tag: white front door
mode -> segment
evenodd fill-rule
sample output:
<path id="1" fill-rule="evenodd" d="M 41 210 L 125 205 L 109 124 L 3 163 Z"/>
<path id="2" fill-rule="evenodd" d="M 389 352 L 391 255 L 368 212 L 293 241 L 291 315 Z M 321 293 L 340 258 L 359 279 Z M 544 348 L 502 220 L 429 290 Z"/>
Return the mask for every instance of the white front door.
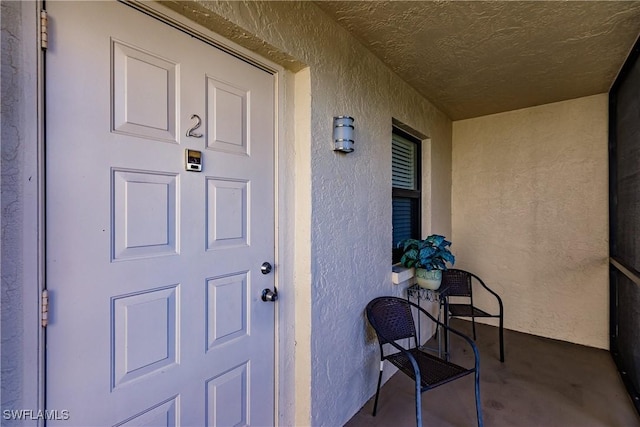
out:
<path id="1" fill-rule="evenodd" d="M 46 409 L 64 411 L 60 425 L 96 426 L 117 425 L 272 425 L 274 421 L 274 303 L 261 301 L 262 289 L 274 289 L 274 273 L 262 274 L 261 264 L 274 262 L 274 76 L 118 2 L 48 2 L 50 46 L 46 54 L 46 277 L 51 302 L 46 341 Z M 195 150 L 191 158 L 200 158 L 201 172 L 186 165 L 186 150 Z"/>

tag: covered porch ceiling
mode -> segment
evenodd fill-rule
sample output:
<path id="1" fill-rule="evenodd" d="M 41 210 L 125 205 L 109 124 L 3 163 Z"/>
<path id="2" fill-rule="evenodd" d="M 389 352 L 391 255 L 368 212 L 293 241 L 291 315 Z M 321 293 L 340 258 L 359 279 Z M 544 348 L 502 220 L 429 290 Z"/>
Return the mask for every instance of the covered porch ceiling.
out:
<path id="1" fill-rule="evenodd" d="M 319 7 L 348 31 L 397 74 L 453 120 L 470 118 L 607 92 L 640 33 L 640 1 L 315 1 Z"/>

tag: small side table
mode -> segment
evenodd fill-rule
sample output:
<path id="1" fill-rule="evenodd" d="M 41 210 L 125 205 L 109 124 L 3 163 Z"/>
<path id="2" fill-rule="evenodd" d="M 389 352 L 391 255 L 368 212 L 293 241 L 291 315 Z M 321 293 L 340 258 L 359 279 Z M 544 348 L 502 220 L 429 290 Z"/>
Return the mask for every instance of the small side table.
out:
<path id="1" fill-rule="evenodd" d="M 448 307 L 447 288 L 442 286 L 438 289 L 434 290 L 423 288 L 416 284 L 414 284 L 406 289 L 407 293 L 407 301 L 411 298 L 415 298 L 419 307 L 421 304 L 421 300 L 438 303 L 438 314 L 437 319 L 440 321 L 443 304 L 444 306 L 444 316 L 443 323 L 448 327 Z M 439 326 L 437 326 L 436 331 L 438 343 L 438 349 L 423 347 L 427 350 L 438 352 L 438 357 L 442 357 L 443 353 L 441 339 L 444 335 L 444 352 L 445 360 L 449 361 L 449 336 L 448 331 L 445 330 L 443 335 L 438 330 Z M 421 331 L 420 318 L 418 313 L 418 338 L 420 344 L 421 338 Z"/>

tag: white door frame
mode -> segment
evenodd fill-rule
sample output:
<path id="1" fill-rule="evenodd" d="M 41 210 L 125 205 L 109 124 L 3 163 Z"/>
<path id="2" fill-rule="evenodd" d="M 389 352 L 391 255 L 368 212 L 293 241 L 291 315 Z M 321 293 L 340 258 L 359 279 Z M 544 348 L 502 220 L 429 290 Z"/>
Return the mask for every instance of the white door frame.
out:
<path id="1" fill-rule="evenodd" d="M 291 286 L 283 286 L 282 273 L 285 252 L 282 243 L 284 239 L 286 225 L 283 219 L 282 211 L 286 204 L 280 189 L 283 178 L 283 169 L 280 165 L 283 157 L 284 101 L 284 68 L 222 37 L 208 29 L 165 7 L 154 2 L 145 2 L 134 0 L 118 0 L 175 28 L 264 70 L 272 74 L 275 80 L 275 92 L 274 179 L 275 234 L 275 255 L 274 284 L 280 293 L 291 293 L 290 302 L 294 292 Z M 37 169 L 41 182 L 37 196 L 32 196 L 38 205 L 38 231 L 39 239 L 36 250 L 31 241 L 25 243 L 25 251 L 32 250 L 38 254 L 38 286 L 37 301 L 40 308 L 42 291 L 46 288 L 44 239 L 45 233 L 45 199 L 44 172 L 45 168 L 44 149 L 45 134 L 44 95 L 45 68 L 42 57 L 46 58 L 46 52 L 38 60 L 38 143 Z M 283 317 L 284 305 L 280 302 L 275 305 L 274 356 L 274 425 L 280 425 L 279 397 L 281 384 L 284 380 L 280 354 L 282 350 L 281 343 L 287 340 L 281 334 L 285 333 L 285 328 L 280 327 L 279 318 Z M 38 409 L 44 409 L 45 395 L 45 363 L 46 357 L 45 336 L 41 328 L 41 313 L 38 312 L 37 326 L 39 331 L 28 335 L 37 335 L 37 349 L 31 344 L 27 344 L 25 353 L 37 354 L 38 359 L 37 380 Z M 34 311 L 24 310 L 25 329 L 28 323 L 30 331 L 34 330 Z M 36 0 L 37 10 L 42 10 L 42 0 Z M 44 420 L 36 420 L 33 425 L 44 426 Z M 25 391 L 31 390 L 35 392 L 36 386 L 32 388 L 25 383 Z M 39 53 L 41 49 L 40 40 L 37 40 Z M 41 22 L 37 22 L 38 32 L 41 28 Z"/>

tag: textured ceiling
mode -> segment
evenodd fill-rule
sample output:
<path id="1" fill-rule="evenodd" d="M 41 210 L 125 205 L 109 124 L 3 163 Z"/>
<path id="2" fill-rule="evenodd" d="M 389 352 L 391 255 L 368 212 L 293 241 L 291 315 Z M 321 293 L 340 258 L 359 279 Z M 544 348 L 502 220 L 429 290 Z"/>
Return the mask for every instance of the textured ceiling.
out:
<path id="1" fill-rule="evenodd" d="M 607 92 L 640 32 L 640 1 L 316 1 L 318 6 L 344 27 L 402 78 L 454 120 L 474 117 Z"/>

